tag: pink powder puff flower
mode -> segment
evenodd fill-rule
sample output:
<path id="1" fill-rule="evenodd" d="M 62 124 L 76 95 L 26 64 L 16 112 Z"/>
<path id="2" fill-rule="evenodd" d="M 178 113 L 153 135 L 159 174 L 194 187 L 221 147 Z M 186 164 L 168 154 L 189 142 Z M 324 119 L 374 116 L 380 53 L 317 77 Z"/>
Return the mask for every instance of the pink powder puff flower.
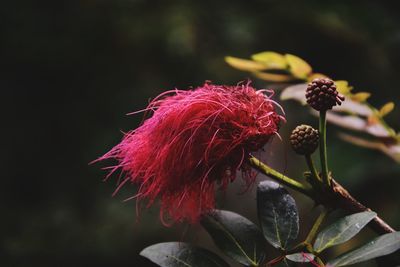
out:
<path id="1" fill-rule="evenodd" d="M 140 127 L 126 134 L 120 144 L 97 160 L 116 159 L 119 163 L 113 167 L 110 174 L 119 169 L 126 175 L 116 190 L 116 193 L 127 181 L 139 185 L 138 193 L 133 197 L 138 200 L 147 199 L 149 207 L 157 198 L 161 201 L 160 218 L 165 224 L 165 215 L 174 222 L 188 221 L 194 223 L 198 221 L 201 215 L 215 208 L 215 190 L 217 183 L 223 191 L 231 181 L 235 180 L 237 171 L 241 169 L 243 178 L 247 185 L 254 183 L 255 176 L 245 164 L 250 152 L 259 150 L 278 132 L 280 122 L 285 119 L 276 113 L 274 101 L 267 94 L 268 90 L 256 90 L 248 83 L 241 83 L 235 86 L 217 85 L 207 82 L 202 86 L 188 91 L 174 90 L 163 93 L 153 100 L 145 110 L 154 113 Z"/>

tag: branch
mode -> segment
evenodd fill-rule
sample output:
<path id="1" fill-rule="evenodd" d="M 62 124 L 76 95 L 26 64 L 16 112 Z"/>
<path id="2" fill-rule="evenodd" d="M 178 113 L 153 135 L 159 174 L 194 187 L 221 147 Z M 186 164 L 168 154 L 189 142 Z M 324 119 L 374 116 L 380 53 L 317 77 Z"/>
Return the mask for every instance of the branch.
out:
<path id="1" fill-rule="evenodd" d="M 334 198 L 328 202 L 330 202 L 329 204 L 334 204 L 335 206 L 352 213 L 367 211 L 372 211 L 362 204 L 351 195 L 346 189 L 333 179 L 332 180 L 332 190 L 334 194 Z M 370 223 L 369 225 L 376 233 L 381 234 L 394 232 L 396 231 L 377 215 Z"/>
<path id="2" fill-rule="evenodd" d="M 263 163 L 255 157 L 252 157 L 248 160 L 251 166 L 262 173 L 283 184 L 293 189 L 306 195 L 312 199 L 317 203 L 333 209 L 341 209 L 351 213 L 367 211 L 371 210 L 362 204 L 352 196 L 350 194 L 346 189 L 333 179 L 331 179 L 331 187 L 315 188 L 305 185 L 293 179 L 286 176 Z M 396 231 L 378 216 L 371 221 L 369 225 L 376 233 L 381 234 L 394 232 Z"/>
<path id="3" fill-rule="evenodd" d="M 326 218 L 329 212 L 324 206 L 324 208 L 323 210 L 314 223 L 314 224 L 312 228 L 306 238 L 305 243 L 308 244 L 312 244 L 322 224 Z"/>
<path id="4" fill-rule="evenodd" d="M 313 198 L 313 189 L 309 186 L 303 184 L 293 179 L 288 177 L 265 164 L 261 162 L 261 161 L 254 157 L 251 157 L 249 160 L 250 165 L 254 168 L 262 173 L 287 186 L 312 198 Z"/>

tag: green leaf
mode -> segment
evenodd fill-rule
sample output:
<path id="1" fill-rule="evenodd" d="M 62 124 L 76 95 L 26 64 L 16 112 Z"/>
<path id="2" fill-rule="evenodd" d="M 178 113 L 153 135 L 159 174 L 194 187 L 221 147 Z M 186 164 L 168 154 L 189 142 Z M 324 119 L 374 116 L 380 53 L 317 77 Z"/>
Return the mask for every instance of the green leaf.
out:
<path id="1" fill-rule="evenodd" d="M 140 255 L 163 267 L 229 267 L 229 265 L 218 256 L 215 254 L 205 249 L 199 248 L 186 243 L 176 242 L 168 242 L 164 243 L 161 243 L 150 246 L 141 251 Z"/>
<path id="2" fill-rule="evenodd" d="M 278 53 L 270 51 L 265 51 L 267 52 L 263 52 L 252 55 L 251 59 L 252 58 L 255 61 L 262 63 L 269 67 L 271 69 L 285 69 L 287 68 L 287 64 L 286 60 L 284 56 Z"/>
<path id="3" fill-rule="evenodd" d="M 227 56 L 226 58 L 225 56 L 225 61 L 231 66 L 237 69 L 244 71 L 249 71 L 251 72 L 265 70 L 269 68 L 264 64 L 250 60 Z"/>
<path id="4" fill-rule="evenodd" d="M 297 78 L 306 80 L 308 75 L 312 73 L 312 69 L 310 65 L 305 61 L 299 57 L 289 54 L 285 54 L 285 57 L 290 69 L 291 73 Z"/>
<path id="5" fill-rule="evenodd" d="M 289 247 L 293 241 L 297 238 L 299 230 L 299 221 L 298 212 L 295 201 L 290 195 L 287 190 L 274 181 L 263 181 L 258 185 L 257 192 L 257 203 L 258 215 L 262 228 L 264 236 L 270 244 L 277 248 L 285 249 Z"/>
<path id="6" fill-rule="evenodd" d="M 393 233 L 386 234 L 376 238 L 363 246 L 357 249 L 343 255 L 329 262 L 328 265 L 334 267 L 344 266 L 353 264 L 365 261 L 382 256 L 390 254 L 394 252 L 400 248 L 400 232 L 395 232 Z"/>
<path id="7" fill-rule="evenodd" d="M 298 253 L 287 255 L 286 256 L 287 259 L 294 262 L 301 262 L 303 263 L 313 261 L 315 257 L 314 255 L 309 253 L 304 253 L 304 252 L 302 253 Z"/>
<path id="8" fill-rule="evenodd" d="M 353 237 L 375 217 L 376 217 L 376 212 L 367 211 L 359 213 L 347 216 L 339 220 L 333 224 L 322 230 L 318 235 L 315 242 L 313 247 L 315 251 L 320 252 L 328 248 L 345 242 L 349 240 Z"/>
<path id="9" fill-rule="evenodd" d="M 256 266 L 265 259 L 266 243 L 259 228 L 249 220 L 233 212 L 221 210 L 216 210 L 216 211 L 202 218 L 201 223 L 210 235 L 217 247 L 228 256 L 240 263 L 246 265 Z"/>

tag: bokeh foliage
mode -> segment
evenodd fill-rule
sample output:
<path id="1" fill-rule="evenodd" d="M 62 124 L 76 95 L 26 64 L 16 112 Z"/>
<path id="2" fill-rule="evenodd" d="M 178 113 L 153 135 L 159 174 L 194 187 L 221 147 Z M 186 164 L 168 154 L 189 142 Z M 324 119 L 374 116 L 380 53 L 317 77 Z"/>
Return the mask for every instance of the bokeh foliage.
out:
<path id="1" fill-rule="evenodd" d="M 335 78 L 349 80 L 356 89 L 373 93 L 373 106 L 381 106 L 389 100 L 399 100 L 398 77 L 400 70 L 400 23 L 395 1 L 274 1 L 270 0 L 238 1 L 172 1 L 118 0 L 24 1 L 4 1 L 0 10 L 2 26 L 0 85 L 2 89 L 2 184 L 0 188 L 2 219 L 0 225 L 3 230 L 0 243 L 0 257 L 2 265 L 23 266 L 154 266 L 137 254 L 143 247 L 158 242 L 185 239 L 211 243 L 204 233 L 194 227 L 177 227 L 166 230 L 159 224 L 157 210 L 143 213 L 140 223 L 136 223 L 134 202 L 120 203 L 124 198 L 132 195 L 135 188 L 122 192 L 115 198 L 110 197 L 115 187 L 116 177 L 105 184 L 100 181 L 105 173 L 98 170 L 100 166 L 87 166 L 90 162 L 120 140 L 119 130 L 126 131 L 140 124 L 140 116 L 129 117 L 124 114 L 144 107 L 150 98 L 167 89 L 200 85 L 207 79 L 220 83 L 235 83 L 248 77 L 241 72 L 232 69 L 223 61 L 226 54 L 246 58 L 255 52 L 268 50 L 297 55 L 307 60 L 314 68 Z M 338 178 L 361 200 L 377 210 L 396 228 L 400 227 L 398 187 L 400 168 L 377 152 L 353 147 L 332 137 L 330 151 L 331 166 Z M 255 218 L 254 198 L 249 195 L 238 195 L 233 187 L 230 193 L 222 199 L 222 207 Z M 290 172 L 301 169 L 297 158 L 279 141 L 267 158 L 270 163 Z M 303 114 L 296 103 L 286 102 L 284 107 L 290 119 L 282 131 L 283 138 L 297 123 L 312 119 L 305 110 Z M 385 118 L 396 129 L 400 129 L 399 108 Z M 265 87 L 264 83 L 258 81 L 255 85 Z"/>

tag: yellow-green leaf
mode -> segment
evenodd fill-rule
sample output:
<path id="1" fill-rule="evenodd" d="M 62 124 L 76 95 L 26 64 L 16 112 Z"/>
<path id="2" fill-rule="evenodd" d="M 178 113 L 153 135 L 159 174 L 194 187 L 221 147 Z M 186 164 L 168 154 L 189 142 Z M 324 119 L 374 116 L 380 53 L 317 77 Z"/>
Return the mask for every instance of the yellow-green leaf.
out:
<path id="1" fill-rule="evenodd" d="M 262 63 L 244 59 L 228 56 L 226 58 L 225 56 L 225 61 L 231 66 L 237 69 L 245 71 L 249 71 L 251 72 L 264 70 L 268 69 L 268 66 Z"/>
<path id="2" fill-rule="evenodd" d="M 394 109 L 395 105 L 393 102 L 388 102 L 390 103 L 386 103 L 384 106 L 383 105 L 379 111 L 379 116 L 382 117 L 386 116 L 388 114 Z"/>
<path id="3" fill-rule="evenodd" d="M 365 102 L 371 95 L 370 93 L 366 92 L 361 92 L 354 94 L 349 97 L 354 101 L 359 102 Z"/>
<path id="4" fill-rule="evenodd" d="M 347 81 L 343 80 L 339 80 L 335 81 L 336 86 L 339 93 L 346 95 L 350 93 L 350 91 L 354 88 L 350 86 L 349 86 Z"/>
<path id="5" fill-rule="evenodd" d="M 289 54 L 285 54 L 285 57 L 289 66 L 291 73 L 297 78 L 302 79 L 306 79 L 308 75 L 312 73 L 312 69 L 310 65 L 307 62 L 300 58 L 294 55 Z"/>
<path id="6" fill-rule="evenodd" d="M 262 72 L 254 72 L 253 74 L 258 78 L 266 81 L 275 82 L 285 82 L 290 81 L 294 79 L 293 76 L 284 74 L 278 74 Z"/>
<path id="7" fill-rule="evenodd" d="M 251 58 L 255 61 L 262 63 L 268 66 L 269 68 L 274 69 L 285 69 L 287 68 L 287 64 L 286 60 L 284 56 L 278 53 L 269 51 L 265 51 L 267 52 L 263 52 L 252 55 L 252 57 Z"/>

